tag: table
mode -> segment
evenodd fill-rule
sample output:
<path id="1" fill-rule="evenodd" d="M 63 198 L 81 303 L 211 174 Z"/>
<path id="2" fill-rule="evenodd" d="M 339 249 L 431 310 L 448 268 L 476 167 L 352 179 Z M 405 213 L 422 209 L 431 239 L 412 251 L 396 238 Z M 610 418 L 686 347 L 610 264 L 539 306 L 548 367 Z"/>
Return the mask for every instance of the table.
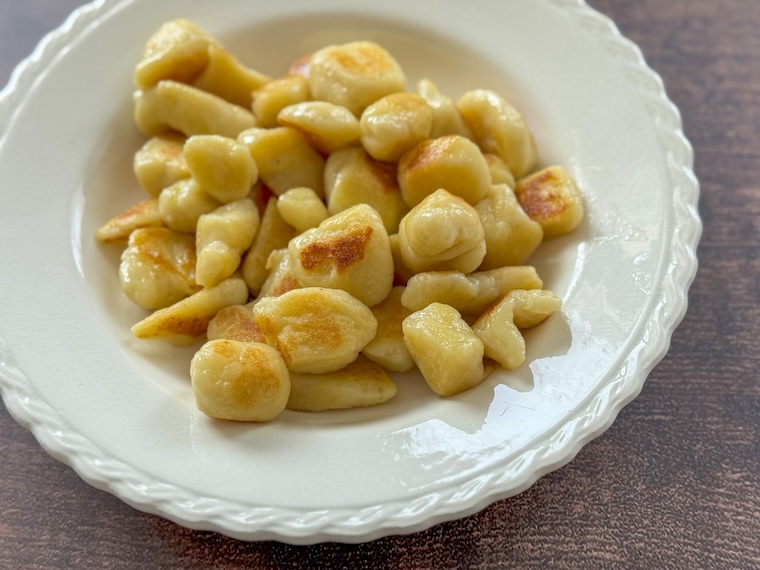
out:
<path id="1" fill-rule="evenodd" d="M 622 411 L 612 428 L 584 448 L 570 464 L 546 476 L 519 496 L 498 502 L 475 515 L 408 536 L 391 537 L 360 545 L 325 544 L 299 548 L 274 542 L 244 543 L 213 533 L 187 530 L 159 517 L 140 513 L 110 495 L 86 485 L 72 470 L 46 454 L 30 434 L 0 408 L 0 568 L 305 568 L 506 568 L 760 568 L 760 242 L 760 3 L 755 0 L 639 0 L 635 2 L 591 0 L 591 5 L 613 18 L 623 33 L 641 47 L 650 65 L 662 75 L 670 96 L 682 112 L 686 133 L 695 148 L 704 232 L 699 250 L 700 268 L 690 292 L 689 310 L 673 337 L 669 354 L 652 372 L 640 396 Z M 0 85 L 5 85 L 14 67 L 46 32 L 57 26 L 82 0 L 0 0 Z"/>

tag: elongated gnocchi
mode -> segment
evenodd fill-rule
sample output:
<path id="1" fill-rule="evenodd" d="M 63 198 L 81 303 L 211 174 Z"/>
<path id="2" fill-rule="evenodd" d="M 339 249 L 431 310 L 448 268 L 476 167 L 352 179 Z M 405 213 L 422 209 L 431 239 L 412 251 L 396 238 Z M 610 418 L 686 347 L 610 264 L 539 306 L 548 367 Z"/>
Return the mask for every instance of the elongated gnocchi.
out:
<path id="1" fill-rule="evenodd" d="M 158 201 L 154 198 L 150 198 L 135 205 L 111 219 L 98 229 L 96 233 L 96 239 L 102 243 L 110 243 L 122 241 L 128 239 L 136 229 L 150 227 L 159 227 L 164 225 L 158 206 Z"/>
<path id="2" fill-rule="evenodd" d="M 245 66 L 233 55 L 216 43 L 208 45 L 208 61 L 203 71 L 194 81 L 194 86 L 202 90 L 218 96 L 232 103 L 247 109 L 251 107 L 252 101 L 252 93 L 270 81 L 270 77 L 258 71 Z"/>
<path id="3" fill-rule="evenodd" d="M 308 412 L 375 406 L 386 402 L 396 395 L 398 388 L 381 366 L 359 356 L 356 360 L 345 367 L 334 372 L 321 374 L 291 373 L 291 385 L 290 396 L 287 403 L 287 409 Z"/>
<path id="4" fill-rule="evenodd" d="M 131 330 L 136 337 L 142 339 L 161 339 L 180 346 L 192 344 L 205 335 L 208 324 L 218 311 L 227 306 L 243 304 L 248 300 L 247 287 L 242 279 L 231 277 L 212 287 L 204 288 L 181 300 L 167 307 L 160 309 L 134 325 Z"/>
<path id="5" fill-rule="evenodd" d="M 155 86 L 136 92 L 134 96 L 135 107 L 134 116 L 138 128 L 147 136 L 159 135 L 173 130 L 188 136 L 203 134 L 216 134 L 233 138 L 243 131 L 255 127 L 255 120 L 251 112 L 222 98 L 192 86 L 172 80 L 162 80 Z"/>

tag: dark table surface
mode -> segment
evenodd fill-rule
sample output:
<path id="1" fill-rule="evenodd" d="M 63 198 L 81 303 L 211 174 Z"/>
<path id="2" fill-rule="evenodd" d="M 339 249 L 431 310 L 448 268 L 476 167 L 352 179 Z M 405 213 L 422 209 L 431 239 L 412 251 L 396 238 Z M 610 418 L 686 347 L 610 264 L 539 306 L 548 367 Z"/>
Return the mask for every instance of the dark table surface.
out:
<path id="1" fill-rule="evenodd" d="M 623 410 L 610 430 L 586 446 L 570 464 L 548 475 L 519 496 L 493 504 L 476 515 L 408 536 L 390 537 L 359 545 L 325 544 L 299 548 L 274 542 L 242 543 L 214 533 L 187 530 L 161 518 L 136 511 L 113 496 L 88 486 L 69 468 L 46 454 L 31 435 L 0 408 L 0 568 L 299 568 L 309 566 L 327 568 L 760 568 L 760 188 L 760 0 L 591 0 L 591 5 L 614 19 L 622 32 L 640 46 L 649 64 L 662 75 L 669 95 L 681 110 L 686 134 L 695 148 L 697 175 L 701 184 L 700 211 L 705 227 L 699 250 L 700 269 L 690 292 L 689 310 L 672 339 L 670 351 L 650 375 L 640 396 Z M 33 49 L 37 41 L 81 2 L 77 0 L 0 0 L 0 86 L 6 83 L 14 66 Z"/>

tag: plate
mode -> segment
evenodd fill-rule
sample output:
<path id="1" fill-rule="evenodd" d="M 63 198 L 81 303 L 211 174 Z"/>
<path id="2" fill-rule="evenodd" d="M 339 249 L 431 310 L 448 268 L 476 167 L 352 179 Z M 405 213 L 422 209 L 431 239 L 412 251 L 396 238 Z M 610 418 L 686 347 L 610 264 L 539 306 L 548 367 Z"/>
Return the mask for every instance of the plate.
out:
<path id="1" fill-rule="evenodd" d="M 683 136 L 679 114 L 638 49 L 606 18 L 577 0 L 486 2 L 307 0 L 284 2 L 104 0 L 80 8 L 18 67 L 0 98 L 0 174 L 3 184 L 0 302 L 0 385 L 6 406 L 50 454 L 72 466 L 90 484 L 110 492 L 139 509 L 165 517 L 189 528 L 212 530 L 244 540 L 274 539 L 299 545 L 329 540 L 356 542 L 422 530 L 434 524 L 467 515 L 528 488 L 540 476 L 568 462 L 584 444 L 606 430 L 622 407 L 638 394 L 650 370 L 665 355 L 671 335 L 686 310 L 687 291 L 696 271 L 695 249 L 701 232 L 691 146 Z M 128 327 L 143 316 L 120 292 L 116 270 L 119 252 L 96 244 L 92 233 L 105 220 L 141 196 L 131 172 L 131 157 L 142 141 L 131 121 L 131 72 L 145 40 L 162 22 L 178 17 L 190 18 L 209 31 L 245 63 L 271 75 L 281 75 L 293 59 L 329 43 L 369 38 L 382 44 L 402 63 L 411 85 L 428 76 L 453 98 L 472 88 L 494 88 L 520 109 L 534 132 L 543 164 L 558 163 L 568 168 L 584 192 L 588 214 L 583 226 L 570 236 L 546 242 L 533 259 L 546 284 L 563 298 L 563 311 L 527 335 L 528 363 L 516 372 L 493 374 L 484 384 L 455 398 L 436 398 L 416 377 L 398 377 L 399 395 L 389 404 L 370 409 L 311 414 L 287 412 L 266 426 L 211 421 L 196 410 L 187 378 L 191 349 L 177 350 L 132 339 Z"/>

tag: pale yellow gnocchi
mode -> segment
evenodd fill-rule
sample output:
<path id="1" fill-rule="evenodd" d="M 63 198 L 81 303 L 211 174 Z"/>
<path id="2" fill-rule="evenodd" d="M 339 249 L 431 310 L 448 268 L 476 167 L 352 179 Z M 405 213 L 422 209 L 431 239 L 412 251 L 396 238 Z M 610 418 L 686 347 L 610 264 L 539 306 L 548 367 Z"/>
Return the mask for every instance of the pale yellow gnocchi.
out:
<path id="1" fill-rule="evenodd" d="M 124 243 L 119 273 L 123 294 L 150 313 L 131 328 L 136 338 L 201 345 L 189 366 L 196 407 L 215 419 L 267 422 L 287 411 L 315 412 L 380 405 L 397 396 L 397 386 L 389 375 L 417 369 L 434 394 L 450 398 L 481 383 L 496 363 L 509 371 L 522 365 L 527 355 L 523 330 L 534 327 L 562 308 L 561 297 L 546 289 L 534 266 L 524 265 L 546 239 L 575 230 L 585 216 L 580 188 L 560 165 L 540 169 L 536 142 L 524 116 L 500 95 L 484 88 L 467 91 L 455 101 L 425 77 L 407 92 L 405 71 L 389 51 L 373 42 L 359 41 L 329 46 L 295 60 L 285 74 L 271 76 L 246 65 L 196 24 L 180 18 L 166 23 L 149 38 L 134 73 L 134 121 L 147 140 L 132 158 L 136 184 L 150 196 L 100 226 L 95 237 L 103 244 Z"/>
<path id="2" fill-rule="evenodd" d="M 399 247 L 405 266 L 416 272 L 439 270 L 455 270 L 468 273 L 478 268 L 486 254 L 486 246 L 483 227 L 476 210 L 463 199 L 450 193 L 444 189 L 439 189 L 426 197 L 402 219 L 399 229 Z"/>

